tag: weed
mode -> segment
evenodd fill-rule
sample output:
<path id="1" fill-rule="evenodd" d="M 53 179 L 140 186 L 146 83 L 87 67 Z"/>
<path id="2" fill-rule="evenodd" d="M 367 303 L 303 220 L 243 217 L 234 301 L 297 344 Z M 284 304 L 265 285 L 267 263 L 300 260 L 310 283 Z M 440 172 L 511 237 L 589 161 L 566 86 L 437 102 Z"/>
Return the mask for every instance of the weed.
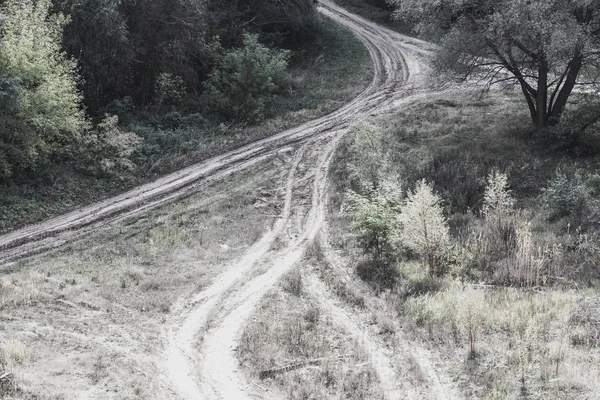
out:
<path id="1" fill-rule="evenodd" d="M 12 370 L 16 367 L 27 365 L 31 361 L 32 357 L 32 353 L 29 347 L 24 343 L 20 341 L 12 339 L 14 340 L 8 340 L 2 347 L 2 358 L 1 356 L 2 363 L 8 370 Z"/>
<path id="2" fill-rule="evenodd" d="M 298 297 L 302 296 L 303 290 L 303 283 L 301 271 L 297 268 L 295 268 L 286 275 L 283 280 L 283 289 L 287 292 L 293 295 Z"/>

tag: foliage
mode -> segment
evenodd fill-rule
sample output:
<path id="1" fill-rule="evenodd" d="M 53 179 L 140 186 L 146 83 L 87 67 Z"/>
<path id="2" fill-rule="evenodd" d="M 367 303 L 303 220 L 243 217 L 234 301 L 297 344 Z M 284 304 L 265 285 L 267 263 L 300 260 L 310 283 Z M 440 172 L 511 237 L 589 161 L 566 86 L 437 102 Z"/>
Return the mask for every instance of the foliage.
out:
<path id="1" fill-rule="evenodd" d="M 106 115 L 104 119 L 91 131 L 85 134 L 80 141 L 75 157 L 75 161 L 79 168 L 88 173 L 95 175 L 112 175 L 133 169 L 134 165 L 131 160 L 132 155 L 141 143 L 141 138 L 133 132 L 123 132 L 118 125 L 118 117 Z"/>
<path id="2" fill-rule="evenodd" d="M 82 86 L 89 112 L 94 116 L 102 115 L 105 106 L 114 100 L 130 96 L 137 106 L 146 106 L 154 101 L 155 84 L 160 74 L 167 73 L 182 79 L 189 94 L 196 95 L 202 91 L 203 83 L 208 77 L 221 53 L 221 44 L 228 50 L 242 44 L 244 32 L 258 34 L 266 42 L 279 46 L 284 44 L 295 49 L 305 47 L 315 38 L 317 23 L 316 11 L 312 0 L 296 0 L 281 2 L 274 2 L 270 0 L 235 1 L 229 0 L 140 0 L 132 1 L 110 0 L 53 0 L 56 10 L 71 16 L 73 23 L 66 29 L 65 48 L 69 54 L 80 59 L 81 72 L 84 79 Z"/>
<path id="3" fill-rule="evenodd" d="M 512 239 L 515 221 L 513 217 L 515 213 L 514 208 L 514 200 L 511 192 L 508 187 L 508 179 L 507 175 L 498 171 L 494 171 L 487 177 L 487 183 L 484 194 L 484 203 L 482 209 L 483 216 L 491 230 L 493 235 L 506 244 Z"/>
<path id="4" fill-rule="evenodd" d="M 355 128 L 355 134 L 352 139 L 349 149 L 348 160 L 348 167 L 349 178 L 351 185 L 362 190 L 368 190 L 376 188 L 382 177 L 382 169 L 384 165 L 382 161 L 384 150 L 382 139 L 382 132 L 374 125 L 364 122 L 360 122 Z"/>
<path id="5" fill-rule="evenodd" d="M 348 190 L 346 195 L 347 199 L 344 209 L 350 220 L 360 246 L 366 254 L 370 254 L 380 260 L 390 260 L 394 258 L 393 239 L 401 196 L 398 186 L 390 182 L 385 182 L 376 189 L 371 189 L 367 196 Z"/>
<path id="6" fill-rule="evenodd" d="M 227 46 L 239 44 L 245 32 L 260 34 L 262 38 L 276 45 L 286 44 L 293 48 L 311 42 L 314 38 L 317 21 L 315 4 L 314 0 L 294 0 L 282 1 L 260 0 L 247 0 L 243 2 L 228 0 L 207 0 L 204 12 L 211 17 L 207 23 L 211 33 L 222 38 L 223 43 Z"/>
<path id="7" fill-rule="evenodd" d="M 586 184 L 585 180 L 580 173 L 576 173 L 569 177 L 566 173 L 559 169 L 543 191 L 542 198 L 544 204 L 551 214 L 551 218 L 558 218 L 573 215 L 580 216 L 587 205 L 589 200 L 589 189 Z"/>
<path id="8" fill-rule="evenodd" d="M 156 81 L 155 88 L 155 101 L 159 106 L 168 105 L 176 105 L 181 102 L 186 93 L 186 88 L 184 80 L 179 76 L 175 76 L 170 73 L 160 73 Z"/>
<path id="9" fill-rule="evenodd" d="M 2 94 L 0 123 L 3 129 L 0 138 L 0 178 L 8 178 L 17 171 L 34 167 L 38 162 L 58 151 L 81 132 L 87 125 L 81 105 L 81 96 L 77 88 L 76 63 L 65 57 L 61 49 L 61 36 L 68 19 L 60 14 L 49 16 L 50 0 L 10 0 L 4 4 L 0 10 L 2 21 L 0 55 L 0 79 L 2 83 Z"/>
<path id="10" fill-rule="evenodd" d="M 289 51 L 273 50 L 261 44 L 257 35 L 246 34 L 244 38 L 244 44 L 242 48 L 229 51 L 221 59 L 205 84 L 207 97 L 210 103 L 211 107 L 227 119 L 241 120 L 255 122 L 263 119 L 266 115 L 267 106 L 273 98 L 274 93 L 280 88 L 284 80 L 290 54 Z"/>
<path id="11" fill-rule="evenodd" d="M 436 35 L 442 40 L 437 59 L 437 70 L 450 72 L 459 79 L 474 77 L 489 83 L 508 83 L 520 86 L 527 103 L 532 121 L 538 128 L 559 123 L 568 100 L 579 77 L 588 66 L 594 66 L 596 58 L 592 54 L 599 44 L 600 32 L 596 27 L 600 21 L 600 3 L 596 0 L 535 0 L 525 2 L 521 0 L 401 0 L 398 13 L 416 20 L 420 32 Z M 589 80 L 596 80 L 596 75 L 589 75 Z"/>
<path id="12" fill-rule="evenodd" d="M 595 94 L 579 94 L 572 98 L 573 107 L 566 110 L 560 124 L 551 127 L 546 130 L 544 134 L 550 142 L 549 144 L 555 148 L 560 149 L 564 149 L 574 146 L 580 138 L 587 134 L 597 131 L 598 122 L 600 121 L 600 102 Z"/>
<path id="13" fill-rule="evenodd" d="M 441 198 L 434 193 L 431 184 L 422 179 L 417 185 L 414 191 L 410 192 L 401 208 L 401 213 L 398 218 L 400 226 L 400 244 L 423 258 L 429 269 L 430 275 L 435 276 L 443 274 L 443 257 L 450 244 L 450 234 L 448 224 L 442 210 Z"/>

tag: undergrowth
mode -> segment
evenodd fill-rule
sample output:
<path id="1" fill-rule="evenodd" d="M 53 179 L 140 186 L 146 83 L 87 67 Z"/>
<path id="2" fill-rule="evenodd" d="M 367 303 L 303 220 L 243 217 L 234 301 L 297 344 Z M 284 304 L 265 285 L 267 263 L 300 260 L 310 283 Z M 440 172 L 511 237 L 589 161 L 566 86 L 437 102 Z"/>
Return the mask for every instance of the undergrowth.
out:
<path id="1" fill-rule="evenodd" d="M 364 251 L 364 259 L 353 272 L 372 286 L 374 295 L 383 296 L 394 317 L 403 320 L 416 334 L 449 361 L 446 365 L 467 396 L 492 399 L 533 398 L 586 399 L 598 393 L 600 318 L 599 286 L 600 282 L 600 198 L 597 188 L 600 153 L 595 146 L 597 133 L 593 131 L 567 149 L 548 145 L 544 132 L 532 132 L 515 93 L 508 92 L 441 94 L 410 104 L 394 115 L 372 121 L 365 140 L 365 122 L 358 125 L 339 151 L 335 172 L 338 185 L 332 204 L 343 211 L 332 218 L 333 244 L 351 254 Z M 385 231 L 388 255 L 382 258 L 366 238 L 380 238 Z M 426 184 L 428 193 L 415 202 L 416 195 Z M 392 271 L 374 281 L 375 271 Z M 370 151 L 365 153 L 365 143 L 371 143 Z M 374 209 L 377 216 L 364 211 Z"/>

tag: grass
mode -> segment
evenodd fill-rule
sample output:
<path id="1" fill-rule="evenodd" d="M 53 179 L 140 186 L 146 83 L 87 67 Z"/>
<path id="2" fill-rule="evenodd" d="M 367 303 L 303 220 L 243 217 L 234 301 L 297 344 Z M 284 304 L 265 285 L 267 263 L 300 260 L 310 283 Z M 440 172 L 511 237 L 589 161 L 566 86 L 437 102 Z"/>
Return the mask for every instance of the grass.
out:
<path id="1" fill-rule="evenodd" d="M 486 289 L 467 285 L 463 286 L 448 282 L 443 289 L 433 295 L 413 297 L 398 306 L 402 308 L 402 315 L 416 327 L 418 333 L 429 340 L 434 347 L 442 349 L 444 356 L 458 361 L 452 363 L 457 380 L 466 388 L 470 387 L 474 396 L 478 398 L 496 398 L 509 399 L 524 396 L 528 398 L 577 399 L 591 398 L 600 391 L 597 378 L 599 372 L 600 353 L 595 339 L 600 331 L 600 325 L 596 324 L 590 327 L 591 321 L 598 321 L 587 315 L 581 319 L 577 317 L 587 301 L 596 306 L 585 311 L 590 314 L 600 315 L 600 309 L 582 292 L 552 290 L 543 292 L 521 290 L 509 288 Z"/>
<path id="2" fill-rule="evenodd" d="M 473 92 L 431 94 L 430 98 L 410 104 L 393 114 L 373 121 L 371 140 L 379 154 L 365 156 L 360 140 L 350 137 L 339 152 L 335 172 L 338 185 L 332 198 L 335 211 L 342 207 L 346 187 L 365 194 L 365 187 L 384 180 L 395 183 L 405 194 L 424 178 L 442 198 L 453 244 L 446 258 L 447 274 L 442 277 L 430 277 L 422 260 L 411 251 L 398 254 L 398 261 L 389 265 L 394 271 L 383 292 L 380 282 L 364 271 L 378 267 L 367 256 L 354 272 L 372 287 L 372 294 L 386 301 L 389 318 L 399 321 L 444 361 L 442 368 L 450 370 L 465 397 L 489 399 L 541 398 L 572 399 L 594 398 L 598 392 L 600 317 L 600 296 L 598 196 L 594 190 L 595 175 L 600 162 L 596 130 L 569 149 L 557 150 L 545 133 L 532 130 L 520 94 L 509 91 L 484 94 Z M 484 193 L 492 171 L 499 171 L 508 175 L 508 188 L 516 204 L 504 215 L 502 224 L 483 215 Z M 346 216 L 336 211 L 331 219 L 332 243 L 353 258 L 360 257 L 360 252 Z M 557 178 L 557 171 L 568 171 L 569 178 Z M 571 200 L 578 210 L 562 207 Z"/>
<path id="3" fill-rule="evenodd" d="M 361 352 L 359 344 L 344 337 L 314 301 L 302 289 L 302 269 L 290 271 L 283 279 L 280 287 L 276 288 L 264 299 L 255 316 L 243 333 L 241 345 L 238 349 L 238 355 L 246 372 L 256 380 L 261 379 L 260 386 L 274 386 L 285 393 L 287 398 L 295 400 L 308 399 L 375 399 L 383 398 L 377 387 L 378 379 L 370 364 L 368 354 Z M 299 367 L 287 370 L 281 367 L 297 365 Z"/>
<path id="4" fill-rule="evenodd" d="M 286 177 L 284 173 L 275 172 L 279 159 L 275 158 L 248 171 L 233 174 L 226 180 L 204 189 L 201 193 L 153 211 L 142 218 L 130 220 L 31 261 L 22 262 L 0 276 L 0 355 L 5 343 L 25 343 L 35 356 L 19 381 L 20 395 L 16 398 L 85 398 L 94 393 L 103 398 L 122 398 L 135 399 L 166 398 L 155 378 L 157 365 L 164 361 L 162 353 L 165 321 L 177 300 L 211 282 L 222 270 L 222 265 L 237 257 L 259 238 L 273 221 L 282 200 L 277 187 Z M 9 360 L 20 361 L 23 353 L 12 345 Z"/>
<path id="5" fill-rule="evenodd" d="M 208 121 L 196 111 L 138 115 L 133 117 L 126 128 L 134 131 L 145 139 L 145 143 L 137 156 L 138 168 L 135 172 L 111 178 L 85 176 L 66 167 L 58 167 L 40 171 L 33 180 L 0 187 L 0 232 L 4 232 L 72 210 L 78 207 L 123 191 L 134 186 L 223 152 L 292 127 L 326 114 L 345 104 L 367 86 L 371 76 L 369 55 L 360 41 L 345 30 L 327 19 L 323 19 L 317 41 L 306 50 L 295 53 L 290 66 L 290 82 L 284 93 L 280 94 L 270 111 L 271 117 L 255 126 L 221 124 Z"/>

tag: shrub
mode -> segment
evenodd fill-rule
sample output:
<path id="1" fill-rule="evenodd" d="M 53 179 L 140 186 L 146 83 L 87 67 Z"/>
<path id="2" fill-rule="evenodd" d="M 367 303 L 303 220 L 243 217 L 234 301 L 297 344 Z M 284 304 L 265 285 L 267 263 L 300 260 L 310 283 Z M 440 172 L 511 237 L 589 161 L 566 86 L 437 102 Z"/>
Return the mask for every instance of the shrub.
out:
<path id="1" fill-rule="evenodd" d="M 563 171 L 557 170 L 555 175 L 543 192 L 542 197 L 543 203 L 549 211 L 551 219 L 559 218 L 573 215 L 579 217 L 582 215 L 587 205 L 589 197 L 589 190 L 583 178 L 579 173 L 575 173 L 572 177 L 568 177 Z"/>
<path id="2" fill-rule="evenodd" d="M 398 206 L 400 197 L 399 190 L 392 183 L 383 183 L 379 188 L 371 190 L 368 196 L 363 195 L 350 190 L 346 193 L 347 200 L 344 205 L 346 215 L 350 218 L 351 225 L 360 246 L 366 254 L 370 254 L 379 260 L 390 260 L 395 257 L 392 238 L 396 223 L 396 217 L 398 213 Z"/>
<path id="3" fill-rule="evenodd" d="M 180 104 L 186 93 L 186 86 L 184 80 L 179 76 L 174 75 L 170 73 L 160 73 L 156 80 L 155 87 L 155 102 L 160 106 L 176 105 Z"/>
<path id="4" fill-rule="evenodd" d="M 270 49 L 259 42 L 257 35 L 245 34 L 243 48 L 230 50 L 221 58 L 205 84 L 206 94 L 210 107 L 227 119 L 239 119 L 251 122 L 259 121 L 266 116 L 267 106 L 272 100 L 275 93 L 280 88 L 285 77 L 290 55 L 288 51 Z"/>
<path id="5" fill-rule="evenodd" d="M 133 169 L 134 165 L 131 159 L 132 155 L 143 140 L 133 132 L 122 132 L 118 125 L 118 117 L 106 115 L 104 119 L 97 125 L 95 129 L 89 132 L 82 137 L 78 144 L 79 149 L 74 156 L 76 164 L 80 169 L 94 175 L 113 175 L 125 171 Z"/>
<path id="6" fill-rule="evenodd" d="M 368 190 L 376 188 L 381 179 L 382 165 L 382 159 L 384 152 L 382 140 L 382 132 L 376 126 L 361 121 L 354 129 L 354 135 L 351 143 L 349 147 L 347 166 L 349 177 L 352 186 L 362 190 Z"/>
<path id="7" fill-rule="evenodd" d="M 469 357 L 473 359 L 476 355 L 476 346 L 477 337 L 485 320 L 486 308 L 486 302 L 484 294 L 481 290 L 476 290 L 469 287 L 458 293 L 460 294 L 457 297 L 457 314 L 458 326 L 464 337 L 468 338 L 469 346 Z"/>
<path id="8" fill-rule="evenodd" d="M 505 243 L 510 234 L 513 223 L 514 205 L 514 200 L 511 192 L 508 187 L 508 179 L 506 174 L 495 171 L 488 176 L 487 183 L 484 194 L 484 200 L 482 212 L 485 219 L 500 237 L 504 238 Z"/>
<path id="9" fill-rule="evenodd" d="M 450 244 L 450 235 L 447 221 L 443 214 L 441 198 L 434 193 L 431 185 L 422 179 L 417 185 L 414 191 L 410 193 L 401 208 L 401 213 L 398 218 L 400 225 L 400 244 L 423 258 L 429 269 L 430 275 L 434 276 L 443 274 L 443 257 Z"/>

